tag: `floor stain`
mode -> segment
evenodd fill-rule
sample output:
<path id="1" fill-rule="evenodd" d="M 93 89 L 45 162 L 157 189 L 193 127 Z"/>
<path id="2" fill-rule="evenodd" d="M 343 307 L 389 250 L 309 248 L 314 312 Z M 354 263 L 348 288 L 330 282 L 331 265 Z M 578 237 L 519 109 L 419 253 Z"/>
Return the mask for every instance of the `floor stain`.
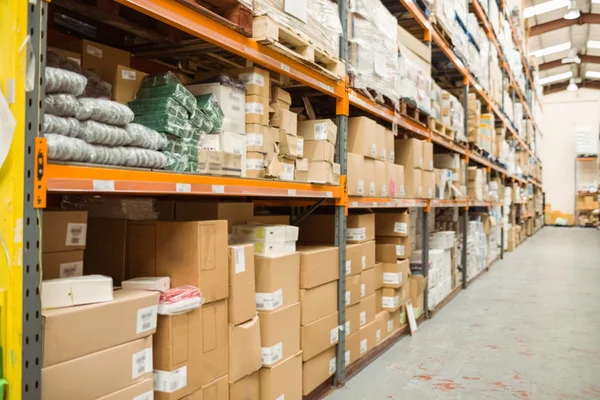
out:
<path id="1" fill-rule="evenodd" d="M 519 354 L 529 357 L 536 355 L 533 352 L 529 351 L 522 351 L 524 352 L 519 352 Z"/>
<path id="2" fill-rule="evenodd" d="M 495 345 L 487 345 L 486 347 L 496 350 L 499 349 L 499 346 Z"/>
<path id="3" fill-rule="evenodd" d="M 434 385 L 435 388 L 442 391 L 447 392 L 457 389 L 458 386 L 454 383 L 438 383 Z"/>
<path id="4" fill-rule="evenodd" d="M 508 388 L 508 385 L 504 384 L 503 382 L 497 381 L 492 383 L 494 384 L 493 385 L 500 388 Z"/>
<path id="5" fill-rule="evenodd" d="M 478 377 L 473 377 L 463 376 L 462 378 L 465 380 L 480 380 L 480 378 Z"/>
<path id="6" fill-rule="evenodd" d="M 429 375 L 416 375 L 418 376 L 413 376 L 416 378 L 427 381 L 431 381 L 432 379 L 433 378 Z"/>

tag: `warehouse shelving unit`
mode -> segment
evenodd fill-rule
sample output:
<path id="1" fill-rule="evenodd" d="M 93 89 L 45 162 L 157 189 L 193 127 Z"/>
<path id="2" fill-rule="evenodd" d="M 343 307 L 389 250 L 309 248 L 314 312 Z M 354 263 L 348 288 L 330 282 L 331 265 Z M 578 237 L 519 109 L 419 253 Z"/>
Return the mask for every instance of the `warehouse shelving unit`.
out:
<path id="1" fill-rule="evenodd" d="M 20 206 L 10 210 L 10 225 L 0 225 L 2 236 L 7 242 L 8 263 L 0 265 L 0 277 L 7 277 L 6 292 L 0 286 L 0 344 L 4 350 L 3 369 L 8 382 L 8 400 L 41 399 L 41 347 L 42 321 L 39 295 L 42 209 L 47 206 L 47 195 L 70 193 L 135 195 L 173 195 L 200 196 L 208 198 L 249 197 L 275 204 L 334 205 L 336 215 L 336 245 L 339 249 L 339 267 L 338 304 L 340 327 L 345 323 L 345 260 L 346 214 L 349 208 L 423 208 L 423 274 L 427 276 L 429 238 L 426 214 L 439 207 L 455 207 L 463 209 L 463 243 L 466 243 L 469 207 L 487 208 L 503 204 L 498 202 L 479 202 L 471 200 L 404 199 L 349 197 L 345 186 L 348 118 L 352 107 L 396 126 L 405 134 L 431 142 L 447 151 L 460 154 L 467 163 L 482 166 L 506 180 L 524 185 L 531 184 L 541 189 L 542 183 L 534 179 L 510 176 L 503 167 L 472 151 L 466 146 L 450 140 L 351 89 L 347 79 L 334 79 L 271 49 L 187 7 L 180 2 L 167 0 L 114 0 L 123 5 L 294 80 L 327 96 L 334 100 L 338 131 L 336 158 L 341 168 L 341 185 L 321 185 L 290 182 L 211 176 L 78 164 L 48 163 L 45 143 L 40 131 L 44 93 L 42 82 L 47 32 L 48 4 L 42 0 L 27 2 L 10 2 L 0 5 L 0 18 L 15 18 L 28 26 L 31 74 L 25 76 L 7 68 L 0 68 L 0 77 L 4 80 L 14 78 L 16 98 L 12 109 L 17 121 L 17 132 L 9 160 L 17 185 L 0 179 L 0 194 L 10 193 L 14 203 Z M 439 47 L 463 78 L 465 102 L 469 90 L 473 90 L 507 130 L 511 138 L 539 163 L 538 159 L 500 109 L 477 82 L 469 70 L 432 27 L 431 23 L 412 0 L 399 0 L 404 7 L 424 29 L 424 38 Z M 335 385 L 341 385 L 346 380 L 345 357 L 345 335 L 339 337 Z M 25 31 L 0 35 L 0 45 L 10 41 L 14 55 L 24 39 Z M 489 23 L 477 0 L 473 0 L 474 9 L 494 45 L 501 50 Z M 531 118 L 531 109 L 504 60 L 503 67 L 510 79 L 514 90 Z M 347 0 L 338 0 L 344 35 L 347 30 Z M 461 284 L 435 310 L 440 309 L 468 284 L 464 267 Z M 340 58 L 347 61 L 347 39 L 343 36 Z M 408 331 L 403 329 L 380 350 L 390 346 Z M 463 245 L 462 265 L 466 267 L 466 249 Z M 525 72 L 532 85 L 531 74 L 526 66 Z M 22 227 L 22 238 L 13 233 L 18 231 Z M 22 95 L 26 86 L 33 89 Z M 524 53 L 519 49 L 525 65 Z"/>

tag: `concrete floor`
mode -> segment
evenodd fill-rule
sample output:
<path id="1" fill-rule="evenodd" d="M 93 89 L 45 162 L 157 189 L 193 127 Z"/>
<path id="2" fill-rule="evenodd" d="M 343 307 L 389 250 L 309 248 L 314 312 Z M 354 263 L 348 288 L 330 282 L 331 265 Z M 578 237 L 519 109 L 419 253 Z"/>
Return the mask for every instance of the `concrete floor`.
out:
<path id="1" fill-rule="evenodd" d="M 327 400 L 513 399 L 600 399 L 600 232 L 592 229 L 546 227 L 492 267 L 430 320 L 422 323 L 414 337 L 405 337 L 339 389 L 328 396 Z"/>

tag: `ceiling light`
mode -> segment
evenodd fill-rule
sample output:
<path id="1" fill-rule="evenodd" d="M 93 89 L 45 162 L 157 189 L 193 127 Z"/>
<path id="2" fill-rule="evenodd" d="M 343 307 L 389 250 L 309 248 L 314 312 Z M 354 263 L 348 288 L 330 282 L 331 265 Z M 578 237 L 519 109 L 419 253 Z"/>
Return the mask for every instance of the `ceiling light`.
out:
<path id="1" fill-rule="evenodd" d="M 580 12 L 578 8 L 577 7 L 576 0 L 570 0 L 569 5 L 566 12 L 565 13 L 563 18 L 567 20 L 569 20 L 576 19 L 580 17 Z"/>
<path id="2" fill-rule="evenodd" d="M 587 48 L 596 49 L 600 49 L 600 41 L 592 40 L 588 40 L 587 44 L 586 45 Z"/>
<path id="3" fill-rule="evenodd" d="M 574 78 L 572 78 L 571 77 L 570 82 L 567 88 L 567 91 L 574 91 L 578 90 L 578 87 L 576 83 Z"/>
<path id="4" fill-rule="evenodd" d="M 545 85 L 559 81 L 571 78 L 573 74 L 571 71 L 563 73 L 554 75 L 542 78 L 539 79 L 539 84 L 541 85 Z"/>
<path id="5" fill-rule="evenodd" d="M 571 47 L 571 42 L 566 42 L 560 44 L 537 50 L 529 52 L 529 56 L 534 56 L 538 58 L 552 54 L 562 51 L 569 50 Z"/>
<path id="6" fill-rule="evenodd" d="M 527 7 L 524 9 L 524 18 L 529 18 L 538 15 L 546 13 L 552 11 L 565 7 L 569 6 L 569 0 L 553 0 L 551 1 L 547 1 L 543 3 L 533 6 Z"/>
<path id="7" fill-rule="evenodd" d="M 586 71 L 586 75 L 585 73 L 586 78 L 591 78 L 600 79 L 600 72 L 598 71 Z M 600 2 L 600 0 L 597 1 Z"/>

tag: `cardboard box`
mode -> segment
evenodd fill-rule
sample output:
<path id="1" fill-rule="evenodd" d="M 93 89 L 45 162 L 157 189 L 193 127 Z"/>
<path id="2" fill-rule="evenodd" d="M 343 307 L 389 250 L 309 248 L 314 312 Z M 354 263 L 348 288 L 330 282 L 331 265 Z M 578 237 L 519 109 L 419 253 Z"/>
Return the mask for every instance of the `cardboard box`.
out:
<path id="1" fill-rule="evenodd" d="M 260 393 L 260 374 L 258 370 L 252 374 L 247 376 L 236 382 L 229 384 L 229 400 L 252 400 L 259 399 Z"/>
<path id="2" fill-rule="evenodd" d="M 408 236 L 410 221 L 408 212 L 404 211 L 398 212 L 391 212 L 379 212 L 375 213 L 375 232 L 376 236 L 401 236 L 403 237 Z"/>
<path id="3" fill-rule="evenodd" d="M 120 285 L 122 281 L 129 277 L 126 276 L 127 265 L 128 221 L 123 219 L 94 218 L 90 218 L 87 223 L 87 245 L 84 254 L 84 262 L 86 274 L 100 274 L 112 277 L 114 285 Z"/>
<path id="4" fill-rule="evenodd" d="M 246 152 L 246 176 L 250 178 L 265 178 L 265 154 L 260 153 L 256 152 Z"/>
<path id="5" fill-rule="evenodd" d="M 262 357 L 262 362 L 263 366 L 271 368 L 297 353 L 300 349 L 300 323 L 301 307 L 299 302 L 293 305 L 270 312 L 259 312 L 259 316 L 261 335 Z"/>
<path id="6" fill-rule="evenodd" d="M 345 302 L 346 307 L 359 303 L 361 299 L 361 274 L 347 277 L 346 283 Z"/>
<path id="7" fill-rule="evenodd" d="M 282 171 L 279 176 L 280 179 L 286 181 L 294 181 L 295 179 L 295 164 L 294 160 L 287 159 L 285 158 L 279 157 L 279 160 L 281 164 L 282 170 Z"/>
<path id="8" fill-rule="evenodd" d="M 229 323 L 236 325 L 251 319 L 256 315 L 255 276 L 253 244 L 245 244 L 241 245 L 229 245 Z"/>
<path id="9" fill-rule="evenodd" d="M 350 335 L 357 333 L 360 327 L 360 319 L 361 309 L 360 302 L 350 306 L 346 306 L 346 316 L 344 328 L 344 331 L 346 338 Z"/>
<path id="10" fill-rule="evenodd" d="M 339 280 L 339 250 L 337 247 L 321 246 L 302 246 L 297 248 L 300 255 L 300 289 L 310 289 L 329 282 Z"/>
<path id="11" fill-rule="evenodd" d="M 405 178 L 405 171 L 404 166 L 396 164 L 395 165 L 395 176 L 396 190 L 396 194 L 395 198 L 402 198 L 406 197 Z"/>
<path id="12" fill-rule="evenodd" d="M 347 178 L 348 196 L 365 196 L 364 161 L 364 156 L 351 153 L 347 153 Z"/>
<path id="13" fill-rule="evenodd" d="M 41 390 L 41 398 L 49 400 L 53 399 L 70 400 L 93 400 L 112 393 L 145 380 L 152 377 L 152 337 L 146 337 L 77 358 L 70 361 L 42 368 L 41 373 L 43 384 Z"/>
<path id="14" fill-rule="evenodd" d="M 404 186 L 407 198 L 422 198 L 425 194 L 422 184 L 422 175 L 423 171 L 409 167 L 405 167 L 404 171 L 405 173 Z"/>
<path id="15" fill-rule="evenodd" d="M 339 174 L 334 173 L 334 166 L 336 165 L 326 161 L 308 161 L 308 169 L 306 172 L 296 171 L 296 180 L 300 182 L 305 182 L 325 184 L 339 184 Z"/>
<path id="16" fill-rule="evenodd" d="M 408 280 L 410 276 L 410 260 L 399 260 L 392 263 L 383 263 L 383 277 L 384 287 L 389 288 L 398 288 L 405 284 Z"/>
<path id="17" fill-rule="evenodd" d="M 429 199 L 434 198 L 435 190 L 435 179 L 434 172 L 430 171 L 422 171 L 422 193 L 423 197 Z"/>
<path id="18" fill-rule="evenodd" d="M 228 274 L 227 221 L 220 221 L 184 222 L 164 222 L 160 221 L 146 222 L 137 222 L 129 225 L 128 234 L 129 249 L 128 256 L 131 277 L 166 276 L 171 277 L 171 287 L 187 285 L 197 286 L 201 291 L 206 303 L 228 298 Z"/>
<path id="19" fill-rule="evenodd" d="M 393 320 L 392 322 L 391 331 L 388 331 L 388 323 L 390 320 L 390 316 L 391 314 L 387 311 L 381 311 L 376 314 L 375 318 L 376 324 L 378 327 L 376 330 L 376 343 L 379 344 L 383 340 L 388 337 L 388 336 L 393 330 Z"/>
<path id="20" fill-rule="evenodd" d="M 48 253 L 42 253 L 43 279 L 50 279 L 65 278 L 83 275 L 84 255 L 84 250 L 76 250 L 74 251 Z"/>
<path id="21" fill-rule="evenodd" d="M 386 163 L 383 161 L 375 160 L 375 197 L 390 197 L 388 194 L 386 168 Z"/>
<path id="22" fill-rule="evenodd" d="M 136 94 L 140 86 L 143 79 L 147 74 L 129 67 L 121 65 L 114 65 L 112 77 L 108 82 L 112 85 L 112 100 L 125 104 L 135 99 Z"/>
<path id="23" fill-rule="evenodd" d="M 374 214 L 369 212 L 364 212 L 362 213 L 354 213 L 348 215 L 347 220 L 346 241 L 349 243 L 361 243 L 374 240 L 375 220 Z"/>
<path id="24" fill-rule="evenodd" d="M 362 272 L 361 277 L 361 303 L 367 297 L 372 295 L 375 291 L 375 283 L 376 279 L 375 274 L 375 268 L 371 268 Z"/>
<path id="25" fill-rule="evenodd" d="M 322 140 L 326 140 L 335 146 L 337 135 L 337 127 L 333 121 L 328 119 L 324 119 L 320 120 L 316 120 L 298 121 L 298 135 L 303 137 L 305 141 Z"/>
<path id="26" fill-rule="evenodd" d="M 42 367 L 47 367 L 78 358 L 129 342 L 152 335 L 156 331 L 157 319 L 157 307 L 159 296 L 157 292 L 118 290 L 113 293 L 113 301 L 73 307 L 42 311 L 43 323 L 43 342 Z M 116 325 L 120 329 L 113 329 Z"/>
<path id="27" fill-rule="evenodd" d="M 399 139 L 395 141 L 395 162 L 400 165 L 404 166 L 405 170 L 417 168 L 420 169 L 423 167 L 423 145 L 424 141 L 412 138 L 407 139 Z"/>
<path id="28" fill-rule="evenodd" d="M 253 218 L 254 207 L 252 202 L 219 202 L 197 201 L 183 201 L 157 200 L 157 207 L 162 211 L 159 220 L 190 221 L 227 220 L 228 230 L 230 233 L 232 226 L 244 224 Z"/>
<path id="29" fill-rule="evenodd" d="M 376 313 L 378 313 L 382 311 L 383 309 L 382 303 L 383 291 L 383 287 L 376 289 L 375 293 L 376 299 Z M 381 272 L 381 277 L 383 276 Z"/>
<path id="30" fill-rule="evenodd" d="M 290 225 L 291 221 L 289 215 L 264 215 L 253 215 L 252 221 L 260 224 L 273 225 Z"/>
<path id="31" fill-rule="evenodd" d="M 257 316 L 249 321 L 235 326 L 229 324 L 229 381 L 235 382 L 260 369 L 262 365 L 262 356 L 261 341 L 259 317 Z"/>
<path id="32" fill-rule="evenodd" d="M 275 136 L 273 134 L 273 130 L 267 126 L 256 124 L 246 124 L 246 152 L 256 152 L 264 154 L 274 151 Z M 278 140 L 279 135 L 277 135 Z"/>
<path id="33" fill-rule="evenodd" d="M 346 276 L 355 275 L 361 273 L 362 269 L 362 249 L 363 244 L 347 244 L 346 247 Z M 365 266 L 366 264 L 366 257 L 365 259 Z"/>
<path id="34" fill-rule="evenodd" d="M 372 321 L 372 322 L 360 328 L 360 349 L 359 349 L 361 356 L 365 356 L 368 352 L 374 348 L 376 343 L 376 332 L 377 326 L 376 321 Z"/>
<path id="35" fill-rule="evenodd" d="M 152 399 L 154 390 L 153 387 L 153 378 L 149 378 L 140 382 L 127 387 L 100 398 L 97 400 L 122 400 L 135 399 L 137 398 L 142 399 L 146 398 L 148 399 Z"/>
<path id="36" fill-rule="evenodd" d="M 298 150 L 299 144 L 298 137 L 284 133 L 280 135 L 280 144 L 279 148 L 280 150 L 280 154 L 289 158 L 290 159 L 294 159 L 300 156 Z"/>
<path id="37" fill-rule="evenodd" d="M 433 143 L 424 141 L 422 142 L 423 154 L 422 165 L 422 169 L 428 171 L 433 171 L 434 166 L 433 159 Z"/>
<path id="38" fill-rule="evenodd" d="M 115 48 L 87 40 L 79 40 L 66 44 L 67 49 L 81 54 L 81 67 L 87 70 L 95 69 L 99 76 L 104 80 L 110 82 L 115 65 L 120 65 L 126 67 L 130 67 L 131 53 Z"/>
<path id="39" fill-rule="evenodd" d="M 370 241 L 361 244 L 361 260 L 362 272 L 369 269 L 374 268 L 375 264 L 375 241 Z"/>
<path id="40" fill-rule="evenodd" d="M 256 309 L 260 311 L 270 311 L 289 306 L 298 302 L 300 298 L 299 292 L 300 256 L 298 252 L 290 255 L 269 258 L 265 257 L 255 257 Z"/>
<path id="41" fill-rule="evenodd" d="M 396 184 L 397 178 L 397 172 L 396 168 L 399 166 L 388 161 L 385 164 L 386 187 L 387 189 L 387 197 L 396 198 L 400 196 L 396 193 L 399 189 L 397 183 Z"/>
<path id="42" fill-rule="evenodd" d="M 223 131 L 241 133 L 245 133 L 246 117 L 246 99 L 244 90 L 221 84 L 217 83 L 186 85 L 186 87 L 194 96 L 211 93 L 214 94 L 217 101 L 224 115 Z M 250 111 L 259 111 L 261 106 L 253 105 Z M 261 115 L 252 115 L 250 120 L 258 120 Z M 268 122 L 268 97 L 266 101 L 267 122 Z M 265 102 L 259 103 L 264 109 Z M 269 125 L 266 123 L 262 125 Z"/>
<path id="43" fill-rule="evenodd" d="M 375 161 L 376 160 L 368 158 L 364 158 L 363 167 L 363 172 L 365 196 L 369 196 L 373 197 L 376 196 L 377 190 L 376 192 Z"/>
<path id="44" fill-rule="evenodd" d="M 255 95 L 245 95 L 245 124 L 252 124 L 269 125 L 269 110 L 270 108 L 268 95 L 267 97 L 263 97 Z"/>
<path id="45" fill-rule="evenodd" d="M 303 395 L 307 395 L 309 394 L 329 378 L 335 374 L 336 370 L 336 347 L 332 347 L 307 361 L 303 362 L 302 366 L 303 374 L 302 378 L 303 384 Z"/>
<path id="46" fill-rule="evenodd" d="M 81 53 L 53 47 L 48 46 L 47 49 L 55 52 L 60 54 L 66 58 L 77 63 L 77 64 L 81 65 Z"/>
<path id="47" fill-rule="evenodd" d="M 394 164 L 395 160 L 395 148 L 394 144 L 395 142 L 395 138 L 394 134 L 392 130 L 386 129 L 385 132 L 385 147 L 387 154 L 387 156 L 386 161 L 391 163 Z"/>
<path id="48" fill-rule="evenodd" d="M 289 92 L 277 86 L 273 85 L 271 88 L 271 92 L 270 97 L 272 103 L 277 103 L 281 107 L 286 106 L 289 111 L 292 101 L 291 96 Z"/>
<path id="49" fill-rule="evenodd" d="M 375 275 L 374 284 L 374 291 L 376 291 L 382 288 L 383 286 L 383 262 L 377 262 L 374 267 L 373 270 Z"/>
<path id="50" fill-rule="evenodd" d="M 424 301 L 424 290 L 428 279 L 420 275 L 411 275 L 410 280 L 410 295 L 410 300 L 413 306 L 413 310 L 416 318 L 420 316 L 423 311 Z"/>
<path id="51" fill-rule="evenodd" d="M 87 225 L 88 211 L 43 211 L 42 238 L 42 253 L 82 250 L 86 248 Z"/>
<path id="52" fill-rule="evenodd" d="M 297 136 L 297 126 L 298 116 L 296 113 L 281 108 L 277 109 L 276 107 L 276 111 L 273 115 L 270 120 L 270 126 L 274 127 L 279 128 L 279 136 L 281 140 L 283 135 Z"/>
<path id="53" fill-rule="evenodd" d="M 366 325 L 374 321 L 375 316 L 376 312 L 376 297 L 374 291 L 373 294 L 369 296 L 362 299 L 360 305 L 360 326 L 361 328 Z"/>
<path id="54" fill-rule="evenodd" d="M 347 367 L 352 364 L 359 360 L 362 356 L 360 349 L 360 332 L 358 331 L 354 333 L 346 338 L 345 362 L 345 366 Z"/>
<path id="55" fill-rule="evenodd" d="M 348 142 L 347 149 L 349 153 L 359 154 L 369 158 L 376 159 L 379 157 L 377 146 L 377 136 L 376 132 L 377 128 L 377 123 L 372 119 L 365 117 L 354 117 L 348 119 Z"/>
<path id="56" fill-rule="evenodd" d="M 301 315 L 301 325 L 305 326 L 334 312 L 337 310 L 337 280 L 311 289 L 300 289 Z"/>
<path id="57" fill-rule="evenodd" d="M 200 395 L 199 399 L 195 399 L 190 396 L 189 400 L 230 400 L 229 391 L 228 376 L 226 375 L 202 387 L 200 391 Z"/>
<path id="58" fill-rule="evenodd" d="M 257 95 L 269 99 L 271 92 L 270 75 L 269 71 L 256 67 L 250 67 L 246 68 L 241 68 L 224 71 L 225 74 L 235 77 L 246 85 L 246 95 Z"/>
<path id="59" fill-rule="evenodd" d="M 376 256 L 377 261 L 388 262 L 394 262 L 398 259 L 406 259 L 410 258 L 411 247 L 410 244 L 410 236 L 405 237 L 399 237 L 389 238 L 396 243 L 385 244 L 384 242 L 388 239 L 387 237 L 377 237 Z"/>
<path id="60" fill-rule="evenodd" d="M 338 317 L 338 311 L 319 319 L 309 324 L 301 326 L 301 343 L 302 357 L 303 361 L 309 360 L 318 354 L 337 344 L 339 338 Z"/>
<path id="61" fill-rule="evenodd" d="M 304 144 L 304 157 L 312 161 L 326 161 L 333 164 L 335 160 L 335 146 L 328 141 L 324 140 L 319 140 L 317 141 L 306 141 Z"/>
<path id="62" fill-rule="evenodd" d="M 298 353 L 288 358 L 276 366 L 269 368 L 262 368 L 260 371 L 260 399 L 282 399 L 300 400 L 302 397 L 302 365 L 301 352 Z"/>
<path id="63" fill-rule="evenodd" d="M 377 154 L 377 159 L 383 161 L 387 161 L 387 152 L 386 129 L 384 126 L 377 124 L 375 131 L 376 138 Z"/>
<path id="64" fill-rule="evenodd" d="M 383 310 L 394 311 L 400 308 L 400 306 L 404 304 L 404 298 L 402 288 L 398 289 L 388 288 L 384 287 L 382 294 L 382 306 Z"/>

